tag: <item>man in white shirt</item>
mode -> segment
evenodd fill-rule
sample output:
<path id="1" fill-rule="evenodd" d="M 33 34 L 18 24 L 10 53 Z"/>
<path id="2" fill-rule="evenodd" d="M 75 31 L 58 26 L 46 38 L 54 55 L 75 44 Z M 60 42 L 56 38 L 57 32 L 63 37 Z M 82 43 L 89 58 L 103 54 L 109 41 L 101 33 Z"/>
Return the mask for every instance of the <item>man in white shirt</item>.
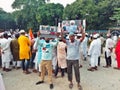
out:
<path id="1" fill-rule="evenodd" d="M 111 55 L 114 45 L 114 43 L 112 39 L 111 40 L 111 35 L 109 34 L 107 34 L 107 38 L 105 46 L 105 54 L 106 66 L 102 66 L 105 68 L 111 67 L 112 62 Z"/>

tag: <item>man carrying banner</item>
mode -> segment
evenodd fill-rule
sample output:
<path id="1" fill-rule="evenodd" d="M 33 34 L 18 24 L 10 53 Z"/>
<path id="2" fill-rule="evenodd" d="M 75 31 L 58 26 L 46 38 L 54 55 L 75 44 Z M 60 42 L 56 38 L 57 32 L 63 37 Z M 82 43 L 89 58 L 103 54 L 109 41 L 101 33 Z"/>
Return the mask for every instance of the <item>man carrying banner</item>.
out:
<path id="1" fill-rule="evenodd" d="M 72 76 L 73 76 L 72 73 L 72 65 L 74 67 L 76 82 L 77 80 L 77 85 L 79 90 L 82 90 L 82 88 L 80 84 L 80 79 L 79 64 L 79 58 L 80 58 L 79 54 L 80 56 L 79 52 L 79 48 L 81 43 L 84 39 L 85 35 L 85 33 L 82 27 L 82 26 L 77 27 L 79 28 L 80 31 L 81 29 L 81 34 L 82 34 L 81 38 L 79 40 L 75 40 L 75 36 L 73 32 L 70 32 L 69 35 L 69 40 L 65 40 L 63 36 L 63 31 L 61 31 L 61 35 L 62 39 L 67 45 L 67 65 L 68 69 L 67 67 L 68 71 L 67 69 L 68 73 L 68 81 L 70 82 L 69 87 L 70 88 L 74 87 L 73 86 L 73 82 L 72 79 L 73 81 Z"/>
<path id="2" fill-rule="evenodd" d="M 54 87 L 52 79 L 52 54 L 53 48 L 56 44 L 57 46 L 57 43 L 53 43 L 51 40 L 51 38 L 45 37 L 45 42 L 41 43 L 38 44 L 42 47 L 42 50 L 41 61 L 42 59 L 41 64 L 41 80 L 36 83 L 36 85 L 44 83 L 45 75 L 46 70 L 47 70 L 49 83 L 50 85 L 50 89 L 53 89 Z M 38 34 L 41 35 L 41 33 Z"/>

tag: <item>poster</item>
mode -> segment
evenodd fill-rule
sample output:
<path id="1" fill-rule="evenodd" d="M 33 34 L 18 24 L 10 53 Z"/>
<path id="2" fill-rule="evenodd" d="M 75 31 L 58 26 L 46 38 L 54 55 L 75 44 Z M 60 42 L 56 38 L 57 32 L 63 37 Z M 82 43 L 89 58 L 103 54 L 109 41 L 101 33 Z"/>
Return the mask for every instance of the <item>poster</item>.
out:
<path id="1" fill-rule="evenodd" d="M 82 25 L 82 26 L 85 32 L 86 26 L 86 20 L 85 19 L 83 20 L 63 20 L 62 23 L 62 27 L 64 31 L 71 32 L 70 28 L 71 30 L 71 25 L 73 29 L 77 29 L 73 32 L 77 32 L 77 33 L 81 31 L 78 30 L 78 27 Z M 71 24 L 72 21 L 74 24 L 74 26 L 72 25 Z M 75 28 L 76 26 L 77 28 Z"/>

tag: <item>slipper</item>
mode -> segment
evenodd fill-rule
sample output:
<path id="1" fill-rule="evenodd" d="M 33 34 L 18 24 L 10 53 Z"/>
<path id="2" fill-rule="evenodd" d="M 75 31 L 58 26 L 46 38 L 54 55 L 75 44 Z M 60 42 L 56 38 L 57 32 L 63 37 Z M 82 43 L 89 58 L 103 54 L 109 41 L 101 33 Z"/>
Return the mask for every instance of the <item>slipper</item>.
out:
<path id="1" fill-rule="evenodd" d="M 90 68 L 86 70 L 93 72 L 95 70 L 92 68 Z"/>
<path id="2" fill-rule="evenodd" d="M 36 85 L 44 83 L 44 81 L 38 81 L 36 84 Z"/>
<path id="3" fill-rule="evenodd" d="M 78 90 L 83 90 L 81 85 L 79 85 L 78 88 Z"/>
<path id="4" fill-rule="evenodd" d="M 114 69 L 119 70 L 120 70 L 120 68 L 116 67 L 114 67 Z"/>
<path id="5" fill-rule="evenodd" d="M 71 82 L 69 85 L 70 90 L 71 89 L 73 88 L 73 84 Z"/>

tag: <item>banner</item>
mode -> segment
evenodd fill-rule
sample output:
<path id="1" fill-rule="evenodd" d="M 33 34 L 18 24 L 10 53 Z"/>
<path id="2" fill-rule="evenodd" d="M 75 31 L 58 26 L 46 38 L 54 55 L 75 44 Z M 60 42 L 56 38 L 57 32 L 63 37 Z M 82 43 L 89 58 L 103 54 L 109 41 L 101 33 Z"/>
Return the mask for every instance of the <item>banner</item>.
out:
<path id="1" fill-rule="evenodd" d="M 56 34 L 57 30 L 58 30 L 56 26 L 43 25 L 40 25 L 39 29 L 41 34 L 41 37 L 54 38 L 56 38 Z"/>
<path id="2" fill-rule="evenodd" d="M 78 29 L 78 27 L 82 25 L 85 32 L 86 24 L 86 20 L 85 19 L 83 20 L 63 20 L 62 23 L 62 27 L 64 31 L 70 32 L 73 31 L 71 32 L 76 32 L 76 33 L 80 32 Z M 70 30 L 73 29 L 74 29 L 74 30 Z M 75 30 L 75 29 L 76 29 L 77 30 Z"/>

